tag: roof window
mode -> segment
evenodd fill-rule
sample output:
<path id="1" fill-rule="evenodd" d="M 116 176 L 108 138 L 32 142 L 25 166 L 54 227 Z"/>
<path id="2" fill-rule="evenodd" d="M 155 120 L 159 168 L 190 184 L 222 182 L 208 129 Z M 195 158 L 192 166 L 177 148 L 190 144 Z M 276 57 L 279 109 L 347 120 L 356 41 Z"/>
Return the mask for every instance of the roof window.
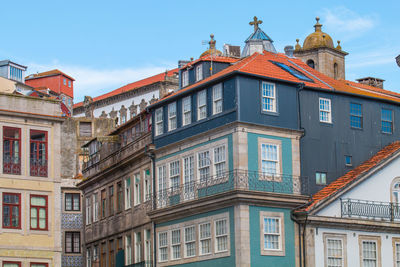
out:
<path id="1" fill-rule="evenodd" d="M 292 75 L 301 80 L 310 82 L 314 82 L 314 81 L 301 72 L 294 68 L 283 63 L 279 62 L 271 61 L 271 62 L 284 70 L 288 72 Z"/>

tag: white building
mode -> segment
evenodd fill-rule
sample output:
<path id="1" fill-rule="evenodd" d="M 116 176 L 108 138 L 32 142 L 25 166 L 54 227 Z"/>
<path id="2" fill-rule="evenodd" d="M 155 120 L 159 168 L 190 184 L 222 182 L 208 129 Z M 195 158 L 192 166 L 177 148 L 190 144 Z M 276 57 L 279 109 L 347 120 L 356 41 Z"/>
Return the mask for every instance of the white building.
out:
<path id="1" fill-rule="evenodd" d="M 400 266 L 400 205 L 399 201 L 400 191 L 400 140 L 384 148 L 368 160 L 335 181 L 314 195 L 308 206 L 300 208 L 294 212 L 294 217 L 300 224 L 300 231 L 298 237 L 300 244 L 299 253 L 303 266 L 311 267 L 316 266 L 346 266 L 350 267 L 359 266 L 371 267 L 369 266 L 383 267 Z"/>

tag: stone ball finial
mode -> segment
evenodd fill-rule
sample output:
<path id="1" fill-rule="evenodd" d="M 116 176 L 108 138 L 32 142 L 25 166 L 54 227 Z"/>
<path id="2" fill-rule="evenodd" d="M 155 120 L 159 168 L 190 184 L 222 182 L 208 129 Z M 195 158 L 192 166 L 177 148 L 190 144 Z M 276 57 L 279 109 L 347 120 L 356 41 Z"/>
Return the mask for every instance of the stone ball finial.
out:
<path id="1" fill-rule="evenodd" d="M 342 49 L 340 44 L 340 40 L 337 41 L 337 45 L 336 49 L 341 50 Z"/>
<path id="2" fill-rule="evenodd" d="M 295 51 L 296 50 L 300 50 L 301 49 L 301 45 L 299 43 L 299 39 L 296 39 Z"/>
<path id="3" fill-rule="evenodd" d="M 318 16 L 315 18 L 317 22 L 318 23 L 320 19 Z"/>

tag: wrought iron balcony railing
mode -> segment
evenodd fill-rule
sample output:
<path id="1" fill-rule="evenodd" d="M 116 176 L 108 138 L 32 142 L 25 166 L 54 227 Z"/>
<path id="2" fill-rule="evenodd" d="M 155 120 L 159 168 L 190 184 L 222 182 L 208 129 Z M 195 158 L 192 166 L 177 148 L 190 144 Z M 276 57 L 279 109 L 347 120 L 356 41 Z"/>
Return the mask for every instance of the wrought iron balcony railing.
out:
<path id="1" fill-rule="evenodd" d="M 302 177 L 290 175 L 273 175 L 260 172 L 236 169 L 236 170 L 224 172 L 220 175 L 213 176 L 209 176 L 205 179 L 198 181 L 191 181 L 179 186 L 172 187 L 164 190 L 159 190 L 152 199 L 152 210 L 173 206 L 190 200 L 199 199 L 210 196 L 235 190 L 255 191 L 264 192 L 269 192 L 287 194 L 308 195 L 308 179 Z"/>
<path id="2" fill-rule="evenodd" d="M 48 164 L 47 160 L 43 159 L 30 158 L 30 175 L 32 176 L 47 177 L 48 175 Z"/>
<path id="3" fill-rule="evenodd" d="M 374 219 L 392 221 L 396 221 L 400 222 L 400 204 L 391 202 L 383 202 L 371 201 L 352 199 L 341 199 L 341 217 L 350 217 L 368 219 Z"/>
<path id="4" fill-rule="evenodd" d="M 19 157 L 20 156 L 3 156 L 3 173 L 10 174 L 21 174 L 21 161 Z"/>

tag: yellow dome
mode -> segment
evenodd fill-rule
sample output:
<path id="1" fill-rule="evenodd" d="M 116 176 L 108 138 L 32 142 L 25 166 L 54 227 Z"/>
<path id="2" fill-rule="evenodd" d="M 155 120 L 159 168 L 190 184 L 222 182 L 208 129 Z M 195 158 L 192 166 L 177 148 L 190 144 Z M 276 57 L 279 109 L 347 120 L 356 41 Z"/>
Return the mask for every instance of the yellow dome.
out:
<path id="1" fill-rule="evenodd" d="M 328 34 L 321 31 L 322 26 L 323 25 L 319 23 L 319 19 L 317 16 L 316 20 L 317 22 L 314 26 L 315 28 L 315 32 L 308 35 L 304 41 L 303 46 L 303 50 L 304 50 L 321 47 L 325 47 L 334 48 L 333 41 L 331 37 Z"/>
<path id="2" fill-rule="evenodd" d="M 216 41 L 212 38 L 214 38 L 214 35 L 212 34 L 210 35 L 211 39 L 209 43 L 209 49 L 202 53 L 200 56 L 201 57 L 212 54 L 212 55 L 217 56 L 221 56 L 222 54 L 223 53 L 215 48 Z"/>

